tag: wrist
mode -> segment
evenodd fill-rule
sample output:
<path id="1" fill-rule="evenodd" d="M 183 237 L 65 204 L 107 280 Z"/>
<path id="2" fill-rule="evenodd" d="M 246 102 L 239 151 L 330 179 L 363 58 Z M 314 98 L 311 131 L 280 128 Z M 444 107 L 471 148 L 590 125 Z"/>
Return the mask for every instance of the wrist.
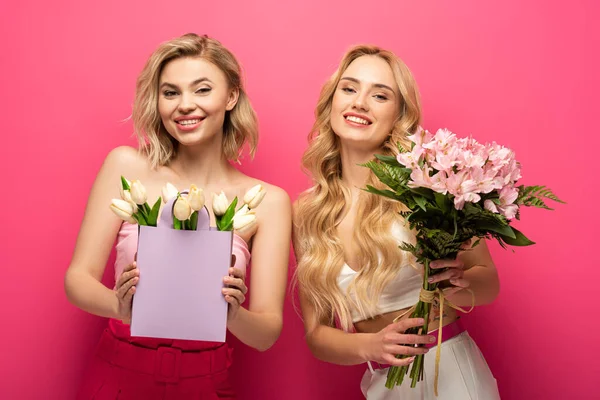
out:
<path id="1" fill-rule="evenodd" d="M 358 342 L 355 348 L 357 353 L 356 356 L 363 362 L 367 362 L 373 360 L 373 355 L 371 350 L 372 348 L 372 340 L 374 334 L 368 333 L 354 333 L 353 335 L 355 336 Z"/>

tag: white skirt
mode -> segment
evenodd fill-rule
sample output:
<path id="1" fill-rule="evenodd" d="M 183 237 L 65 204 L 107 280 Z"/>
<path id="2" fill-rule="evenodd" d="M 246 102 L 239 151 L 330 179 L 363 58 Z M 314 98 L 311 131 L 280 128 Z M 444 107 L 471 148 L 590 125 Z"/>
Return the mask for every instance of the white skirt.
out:
<path id="1" fill-rule="evenodd" d="M 424 379 L 418 383 L 414 389 L 410 387 L 411 379 L 407 374 L 402 384 L 390 390 L 385 387 L 388 369 L 367 369 L 361 383 L 361 389 L 366 398 L 372 400 L 499 400 L 500 398 L 496 381 L 491 372 L 480 350 L 466 331 L 441 343 L 441 352 L 438 385 L 438 396 L 434 396 L 435 357 L 437 348 L 433 346 L 425 356 Z"/>

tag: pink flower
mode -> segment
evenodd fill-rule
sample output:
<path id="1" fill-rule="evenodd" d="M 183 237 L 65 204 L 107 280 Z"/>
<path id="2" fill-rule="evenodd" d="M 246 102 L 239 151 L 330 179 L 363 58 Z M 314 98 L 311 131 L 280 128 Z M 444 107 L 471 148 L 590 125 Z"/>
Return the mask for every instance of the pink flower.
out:
<path id="1" fill-rule="evenodd" d="M 414 152 L 407 152 L 405 153 L 401 153 L 396 156 L 397 161 L 401 164 L 411 169 L 418 168 L 418 165 L 419 157 L 415 158 L 415 154 L 412 153 Z"/>
<path id="2" fill-rule="evenodd" d="M 518 190 L 514 186 L 510 185 L 502 188 L 499 193 L 499 206 L 491 200 L 484 201 L 484 208 L 492 212 L 501 214 L 509 220 L 515 218 L 516 215 L 519 209 L 518 205 L 512 203 L 518 198 Z"/>
<path id="3" fill-rule="evenodd" d="M 460 211 L 464 206 L 464 202 L 477 202 L 482 198 L 475 191 L 477 187 L 477 183 L 472 179 L 466 170 L 464 170 L 457 173 L 450 173 L 446 181 L 446 187 L 449 193 L 455 196 L 454 200 L 455 208 Z"/>
<path id="4" fill-rule="evenodd" d="M 456 143 L 457 139 L 455 134 L 446 129 L 439 129 L 431 141 L 422 145 L 426 149 L 432 150 L 435 154 L 436 153 L 443 151 L 451 147 Z"/>
<path id="5" fill-rule="evenodd" d="M 506 187 L 502 188 L 499 194 L 499 197 L 501 205 L 504 206 L 512 204 L 517 199 L 518 195 L 518 190 L 512 186 L 504 186 Z"/>
<path id="6" fill-rule="evenodd" d="M 413 169 L 410 176 L 411 180 L 407 183 L 409 187 L 420 187 L 431 188 L 432 183 L 429 174 L 429 167 L 425 164 L 423 170 L 417 166 Z"/>
<path id="7" fill-rule="evenodd" d="M 494 213 L 499 213 L 499 211 L 495 203 L 491 200 L 488 199 L 484 201 L 484 207 L 485 209 Z"/>
<path id="8" fill-rule="evenodd" d="M 433 136 L 428 131 L 423 129 L 424 128 L 419 127 L 415 133 L 415 134 L 408 136 L 407 137 L 407 138 L 418 146 L 422 146 L 423 144 L 428 143 L 430 142 Z"/>

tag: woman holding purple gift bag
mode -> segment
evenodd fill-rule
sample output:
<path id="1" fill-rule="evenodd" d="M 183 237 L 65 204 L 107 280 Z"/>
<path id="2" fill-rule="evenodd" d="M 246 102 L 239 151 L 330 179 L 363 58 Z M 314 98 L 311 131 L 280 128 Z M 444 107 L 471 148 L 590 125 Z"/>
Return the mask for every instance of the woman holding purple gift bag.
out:
<path id="1" fill-rule="evenodd" d="M 214 194 L 223 191 L 228 198 L 242 198 L 249 189 L 259 184 L 269 193 L 256 210 L 256 222 L 234 234 L 233 252 L 235 263 L 223 279 L 223 295 L 228 304 L 227 329 L 242 342 L 261 351 L 268 349 L 277 339 L 281 331 L 283 304 L 286 289 L 291 221 L 290 199 L 283 190 L 245 175 L 232 166 L 231 161 L 237 161 L 246 142 L 252 155 L 258 140 L 257 119 L 242 85 L 240 67 L 234 56 L 215 39 L 188 34 L 160 45 L 149 58 L 137 81 L 133 113 L 134 129 L 140 141 L 140 148 L 119 147 L 110 152 L 100 170 L 92 188 L 72 259 L 65 278 L 65 289 L 70 302 L 87 312 L 110 319 L 78 395 L 78 399 L 235 399 L 235 393 L 228 379 L 228 369 L 231 363 L 231 350 L 226 343 L 131 337 L 130 330 L 131 306 L 137 282 L 144 279 L 135 262 L 138 230 L 135 225 L 118 219 L 108 207 L 112 198 L 119 197 L 120 176 L 132 177 L 143 182 L 149 199 L 158 199 L 168 181 L 181 189 L 195 184 Z M 101 283 L 104 269 L 116 239 L 115 288 L 110 290 Z M 248 308 L 242 307 L 248 289 L 245 282 L 245 267 L 251 255 L 253 262 L 252 296 Z"/>

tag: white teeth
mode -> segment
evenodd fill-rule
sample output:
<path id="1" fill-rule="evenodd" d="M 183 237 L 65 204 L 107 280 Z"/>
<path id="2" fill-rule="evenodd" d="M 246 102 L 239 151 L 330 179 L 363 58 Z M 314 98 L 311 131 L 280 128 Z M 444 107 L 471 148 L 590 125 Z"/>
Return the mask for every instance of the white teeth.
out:
<path id="1" fill-rule="evenodd" d="M 199 123 L 201 121 L 198 119 L 194 119 L 190 120 L 184 120 L 177 122 L 181 125 L 191 125 Z"/>
<path id="2" fill-rule="evenodd" d="M 366 125 L 370 124 L 368 123 L 370 122 L 366 120 L 355 116 L 346 116 L 345 118 L 350 121 L 361 124 Z"/>

